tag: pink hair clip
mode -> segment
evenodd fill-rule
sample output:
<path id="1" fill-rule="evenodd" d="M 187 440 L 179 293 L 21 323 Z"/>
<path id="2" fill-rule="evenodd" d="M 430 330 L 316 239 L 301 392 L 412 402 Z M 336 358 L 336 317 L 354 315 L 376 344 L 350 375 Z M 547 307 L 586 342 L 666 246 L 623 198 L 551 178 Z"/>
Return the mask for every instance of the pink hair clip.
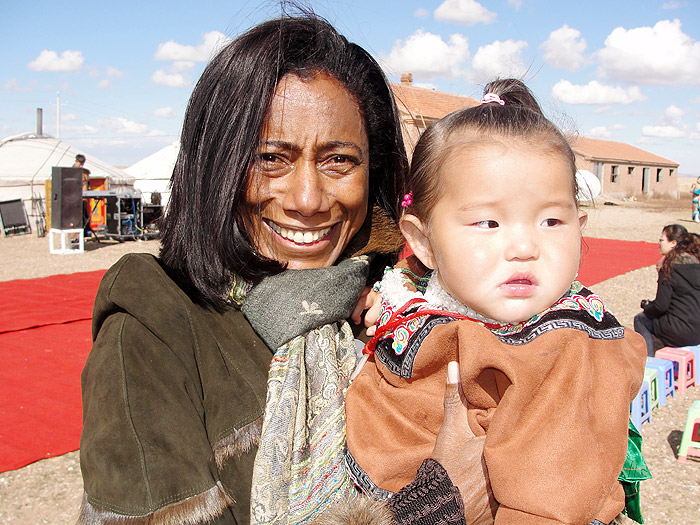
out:
<path id="1" fill-rule="evenodd" d="M 404 195 L 401 205 L 404 209 L 405 208 L 409 206 L 413 203 L 413 192 L 411 191 Z"/>
<path id="2" fill-rule="evenodd" d="M 488 93 L 483 96 L 481 103 L 489 103 L 494 102 L 499 104 L 503 106 L 505 103 L 497 94 L 493 93 Z"/>

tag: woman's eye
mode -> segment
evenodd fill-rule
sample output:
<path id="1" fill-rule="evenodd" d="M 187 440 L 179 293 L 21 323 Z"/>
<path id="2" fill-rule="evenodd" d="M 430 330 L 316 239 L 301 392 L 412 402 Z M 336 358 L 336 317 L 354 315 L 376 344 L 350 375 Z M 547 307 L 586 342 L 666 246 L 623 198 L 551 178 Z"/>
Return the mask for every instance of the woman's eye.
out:
<path id="1" fill-rule="evenodd" d="M 561 224 L 561 220 L 554 218 L 549 218 L 542 221 L 541 225 L 544 226 L 549 227 L 553 227 L 558 225 Z"/>
<path id="2" fill-rule="evenodd" d="M 476 227 L 487 229 L 497 228 L 499 226 L 498 222 L 497 222 L 493 220 L 484 220 L 476 223 L 475 224 Z"/>
<path id="3" fill-rule="evenodd" d="M 360 164 L 359 160 L 351 156 L 340 154 L 336 154 L 328 157 L 321 165 L 323 169 L 334 172 L 343 174 L 348 172 Z"/>
<path id="4" fill-rule="evenodd" d="M 284 158 L 275 153 L 258 153 L 255 163 L 257 169 L 270 175 L 276 175 L 285 173 L 287 171 L 288 165 Z"/>

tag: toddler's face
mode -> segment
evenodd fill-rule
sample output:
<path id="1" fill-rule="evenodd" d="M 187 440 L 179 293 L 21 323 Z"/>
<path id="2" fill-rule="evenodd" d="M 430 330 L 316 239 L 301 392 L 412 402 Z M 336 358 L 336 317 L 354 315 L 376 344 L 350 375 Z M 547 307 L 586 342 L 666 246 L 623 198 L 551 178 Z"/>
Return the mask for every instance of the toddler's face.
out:
<path id="1" fill-rule="evenodd" d="M 570 168 L 565 158 L 558 152 L 539 153 L 532 144 L 519 142 L 515 139 L 504 139 L 504 143 L 490 139 L 483 144 L 456 148 L 443 165 L 440 173 L 442 193 L 426 225 L 414 217 L 405 217 L 401 225 L 414 251 L 429 268 L 437 269 L 440 283 L 452 296 L 487 317 L 506 323 L 521 322 L 546 309 L 566 292 L 577 273 L 580 259 L 581 231 L 586 221 L 586 213 L 577 209 L 573 194 Z M 406 224 L 412 221 L 417 225 L 414 229 Z M 419 237 L 412 240 L 411 230 Z"/>

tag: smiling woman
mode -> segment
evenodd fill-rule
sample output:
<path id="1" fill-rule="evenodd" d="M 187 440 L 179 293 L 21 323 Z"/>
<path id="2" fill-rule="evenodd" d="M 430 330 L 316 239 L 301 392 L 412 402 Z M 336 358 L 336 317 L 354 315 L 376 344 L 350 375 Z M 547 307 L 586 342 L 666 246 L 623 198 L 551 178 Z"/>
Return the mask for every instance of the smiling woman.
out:
<path id="1" fill-rule="evenodd" d="M 290 269 L 319 268 L 333 264 L 363 224 L 367 214 L 369 182 L 369 151 L 367 135 L 357 103 L 340 82 L 326 74 L 318 73 L 307 80 L 290 74 L 282 79 L 275 92 L 265 124 L 262 143 L 253 166 L 247 192 L 244 221 L 256 247 L 262 255 L 286 264 Z"/>
<path id="2" fill-rule="evenodd" d="M 81 444 L 81 465 L 85 490 L 80 523 L 302 523 L 326 514 L 329 506 L 347 510 L 349 501 L 361 501 L 345 470 L 345 393 L 356 362 L 356 340 L 347 320 L 373 274 L 380 273 L 402 244 L 395 208 L 407 165 L 396 107 L 386 78 L 369 53 L 349 42 L 322 19 L 306 16 L 282 18 L 261 24 L 233 41 L 206 68 L 192 95 L 185 118 L 159 258 L 141 254 L 124 257 L 106 273 L 95 300 L 92 349 L 82 375 L 84 422 Z M 462 499 L 444 469 L 481 478 L 481 443 L 456 430 L 467 458 L 458 469 L 428 460 L 412 485 L 386 505 L 361 502 L 359 512 L 402 523 L 459 519 L 463 514 Z M 488 500 L 482 483 L 474 483 L 476 498 Z M 416 493 L 423 494 L 429 485 L 433 497 L 417 500 Z M 352 516 L 346 523 L 363 523 Z"/>

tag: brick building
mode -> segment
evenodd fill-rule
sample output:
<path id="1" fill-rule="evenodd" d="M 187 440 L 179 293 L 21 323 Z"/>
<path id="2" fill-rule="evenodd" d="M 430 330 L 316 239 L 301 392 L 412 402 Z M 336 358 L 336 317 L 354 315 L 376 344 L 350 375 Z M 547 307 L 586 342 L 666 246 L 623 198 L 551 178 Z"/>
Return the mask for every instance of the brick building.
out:
<path id="1" fill-rule="evenodd" d="M 592 172 L 602 183 L 602 193 L 620 197 L 639 195 L 667 194 L 677 196 L 678 169 L 679 164 L 673 161 L 628 144 L 606 140 L 577 137 L 572 140 L 572 147 L 576 155 L 577 168 Z"/>

